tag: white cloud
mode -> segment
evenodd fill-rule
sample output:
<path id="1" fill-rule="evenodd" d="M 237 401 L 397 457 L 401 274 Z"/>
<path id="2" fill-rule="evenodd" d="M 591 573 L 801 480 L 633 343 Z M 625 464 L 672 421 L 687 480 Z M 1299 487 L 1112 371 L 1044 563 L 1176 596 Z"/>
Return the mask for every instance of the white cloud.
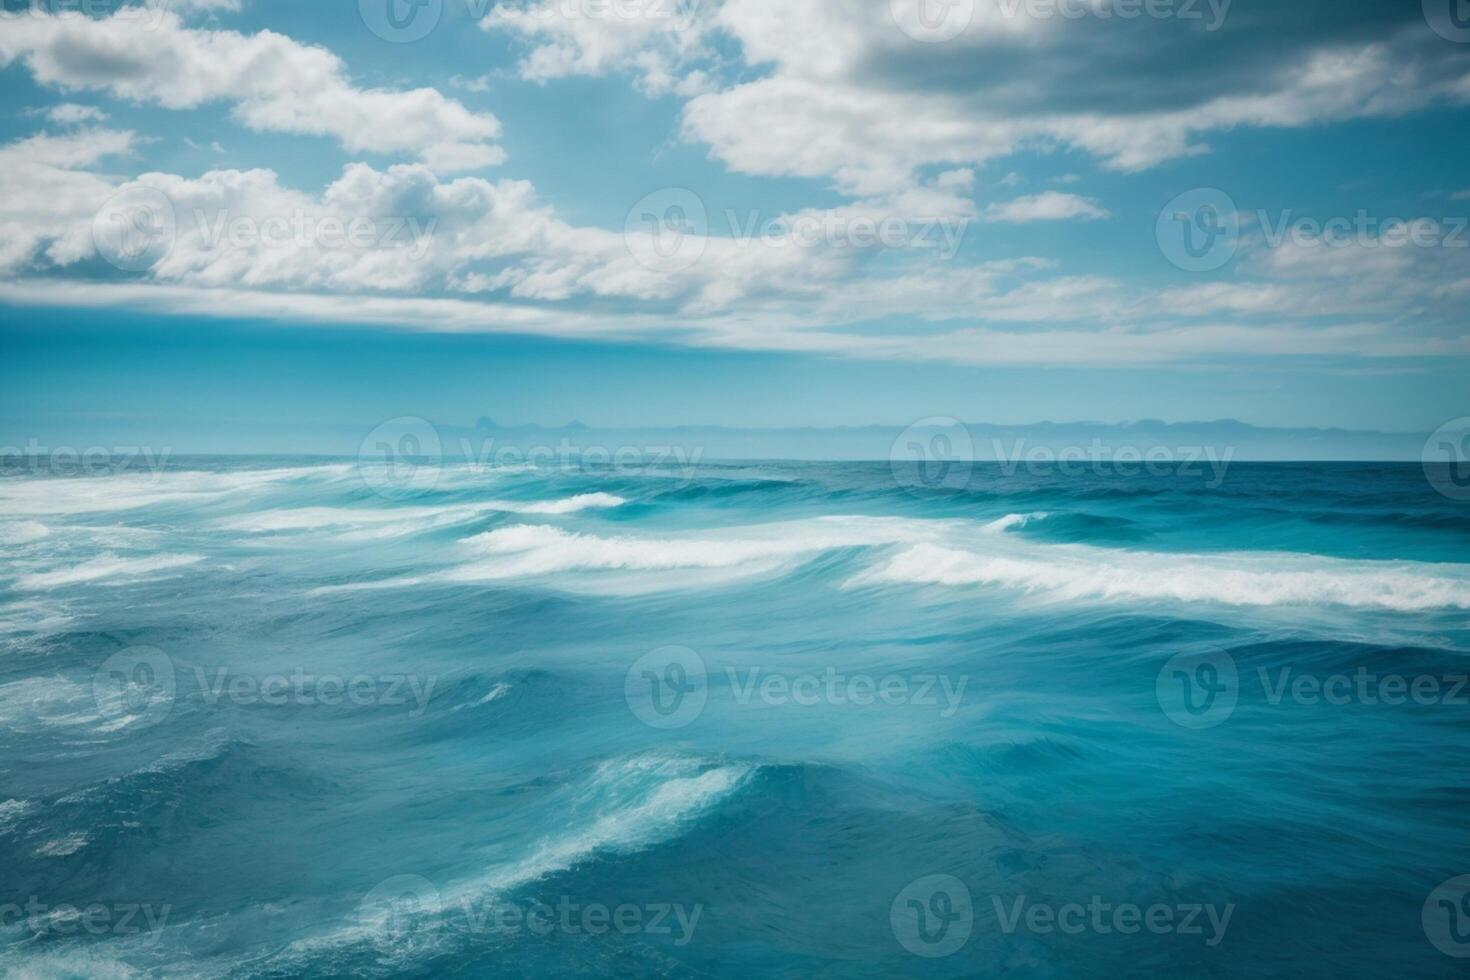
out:
<path id="1" fill-rule="evenodd" d="M 573 76 L 597 76 L 616 71 L 634 72 L 642 89 L 653 95 L 702 87 L 702 74 L 679 76 L 693 59 L 709 55 L 704 40 L 708 7 L 699 0 L 610 0 L 604 3 L 570 2 L 566 0 L 534 0 L 526 3 L 497 4 L 481 22 L 483 29 L 516 34 L 532 46 L 519 65 L 520 78 L 540 82 Z"/>
<path id="2" fill-rule="evenodd" d="M 63 103 L 46 110 L 46 116 L 48 120 L 59 125 L 77 125 L 89 122 L 102 122 L 108 119 L 108 115 L 99 108 L 72 103 Z"/>
<path id="3" fill-rule="evenodd" d="M 646 90 L 686 95 L 684 133 L 735 170 L 755 175 L 831 178 L 844 193 L 862 196 L 894 192 L 925 167 L 981 164 L 1025 149 L 1067 147 L 1093 154 L 1108 170 L 1135 171 L 1207 151 L 1206 136 L 1236 127 L 1301 127 L 1325 121 L 1400 114 L 1440 101 L 1470 101 L 1470 68 L 1418 23 L 1405 20 L 1371 43 L 1351 32 L 1304 39 L 1288 60 L 1252 51 L 1249 72 L 1229 57 L 1198 69 L 1196 87 L 1156 95 L 1160 80 L 1148 74 L 1150 59 L 1184 41 L 1225 46 L 1231 37 L 1262 37 L 1262 32 L 1208 33 L 1202 43 L 1188 20 L 1165 26 L 1141 49 L 1136 25 L 1153 31 L 1153 22 L 1017 16 L 1005 0 L 975 0 L 966 29 L 944 44 L 921 44 L 920 0 L 774 4 L 764 0 L 707 0 L 693 17 L 669 18 L 569 15 L 579 5 L 543 0 L 529 12 L 486 19 L 486 28 L 517 33 L 536 44 L 521 66 L 522 77 L 544 80 L 575 74 L 634 73 Z M 711 52 L 730 46 L 734 43 L 745 65 L 729 71 Z M 1048 65 L 1063 66 L 1103 94 L 1090 98 Z M 1314 27 L 1337 23 L 1326 8 Z"/>
<path id="4" fill-rule="evenodd" d="M 1111 213 L 1094 200 L 1072 194 L 1053 191 L 1047 191 L 1039 194 L 1026 196 L 1007 202 L 992 204 L 982 213 L 985 221 L 1019 224 L 1040 221 L 1063 220 L 1075 218 L 1090 219 L 1103 219 L 1111 217 Z"/>
<path id="5" fill-rule="evenodd" d="M 92 254 L 91 219 L 115 190 L 112 181 L 85 170 L 109 157 L 121 157 L 132 153 L 137 139 L 132 132 L 92 128 L 57 136 L 41 134 L 0 147 L 0 273 L 14 274 L 28 266 L 44 249 L 46 262 L 64 267 Z"/>
<path id="6" fill-rule="evenodd" d="M 348 151 L 417 156 L 444 170 L 477 168 L 501 162 L 505 154 L 492 141 L 500 135 L 500 123 L 491 115 L 474 112 L 433 89 L 398 90 L 357 88 L 350 82 L 343 62 L 327 49 L 305 45 L 269 30 L 253 34 L 187 28 L 173 12 L 161 9 L 151 13 L 156 23 L 120 12 L 102 20 L 76 13 L 34 14 L 9 20 L 0 36 L 0 67 L 20 59 L 40 83 L 66 90 L 100 90 L 123 99 L 181 110 L 221 101 L 234 103 L 234 116 L 250 129 L 335 137 Z"/>

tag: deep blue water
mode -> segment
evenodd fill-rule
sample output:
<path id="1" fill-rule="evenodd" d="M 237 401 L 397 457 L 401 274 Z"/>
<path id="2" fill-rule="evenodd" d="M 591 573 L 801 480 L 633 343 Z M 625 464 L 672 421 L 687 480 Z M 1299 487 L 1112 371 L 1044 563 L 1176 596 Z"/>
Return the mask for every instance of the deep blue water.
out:
<path id="1" fill-rule="evenodd" d="M 1196 476 L 1016 474 L 982 464 L 961 488 L 928 489 L 883 464 L 704 463 L 694 470 L 442 467 L 399 486 L 346 461 L 208 458 L 78 477 L 8 469 L 0 487 L 0 965 L 15 977 L 451 977 L 1454 976 L 1470 959 L 1470 837 L 1470 630 L 1470 506 L 1436 494 L 1417 465 L 1234 465 L 1219 485 Z"/>

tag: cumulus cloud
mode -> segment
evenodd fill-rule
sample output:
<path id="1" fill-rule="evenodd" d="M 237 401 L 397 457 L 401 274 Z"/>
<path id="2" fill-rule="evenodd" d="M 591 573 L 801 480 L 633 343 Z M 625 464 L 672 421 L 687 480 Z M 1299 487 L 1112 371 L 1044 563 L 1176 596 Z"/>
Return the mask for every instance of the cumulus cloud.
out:
<path id="1" fill-rule="evenodd" d="M 40 134 L 0 147 L 0 274 L 16 274 L 38 259 L 57 266 L 69 265 L 93 253 L 90 222 L 115 189 L 111 181 L 87 170 L 108 158 L 124 157 L 133 152 L 137 140 L 133 132 L 91 128 L 58 136 Z"/>
<path id="2" fill-rule="evenodd" d="M 104 122 L 109 118 L 107 113 L 96 107 L 82 105 L 74 103 L 63 103 L 46 110 L 46 118 L 50 121 L 59 125 L 76 125 L 92 122 Z"/>
<path id="3" fill-rule="evenodd" d="M 0 67 L 20 60 L 40 83 L 67 91 L 99 90 L 118 98 L 176 109 L 189 109 L 213 102 L 231 102 L 236 120 L 254 130 L 334 137 L 347 151 L 416 156 L 443 170 L 469 170 L 502 162 L 505 153 L 493 142 L 502 132 L 496 117 L 473 111 L 433 89 L 394 90 L 353 86 L 342 60 L 324 48 L 305 45 L 269 30 L 254 34 L 187 28 L 176 13 L 162 9 L 151 12 L 151 23 L 121 10 L 104 19 L 71 12 L 51 14 L 38 12 L 8 20 L 0 37 Z"/>
<path id="4" fill-rule="evenodd" d="M 1105 17 L 1112 3 L 1072 4 L 1093 12 L 1085 16 L 1039 16 L 1033 11 L 1058 8 L 1012 0 L 976 0 L 943 8 L 947 15 L 964 15 L 953 37 L 927 44 L 919 0 L 857 0 L 841 4 L 772 4 L 764 0 L 710 0 L 697 16 L 665 20 L 557 15 L 555 0 L 542 0 L 548 16 L 486 19 L 486 28 L 512 31 L 537 43 L 520 68 L 523 76 L 542 80 L 572 74 L 634 73 L 649 89 L 687 94 L 684 133 L 734 169 L 750 174 L 834 179 L 839 189 L 858 196 L 893 191 L 927 165 L 978 165 L 1025 149 L 1069 147 L 1094 155 L 1109 170 L 1136 171 L 1208 151 L 1208 135 L 1241 126 L 1300 127 L 1326 121 L 1397 114 L 1440 102 L 1470 102 L 1470 53 L 1431 34 L 1415 5 L 1304 0 L 1298 3 L 1164 4 L 1174 17 Z M 707 55 L 732 46 L 740 55 L 733 67 Z"/>
<path id="5" fill-rule="evenodd" d="M 1047 191 L 1039 194 L 1026 196 L 1007 202 L 991 204 L 983 213 L 986 221 L 1020 224 L 1041 221 L 1063 220 L 1075 218 L 1090 219 L 1102 219 L 1111 217 L 1111 213 L 1094 200 L 1072 194 L 1053 191 Z"/>

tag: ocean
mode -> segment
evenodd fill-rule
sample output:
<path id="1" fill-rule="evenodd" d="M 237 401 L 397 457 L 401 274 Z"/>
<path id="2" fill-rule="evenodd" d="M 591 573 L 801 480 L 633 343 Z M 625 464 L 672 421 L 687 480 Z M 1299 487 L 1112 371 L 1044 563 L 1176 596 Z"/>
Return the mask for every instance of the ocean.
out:
<path id="1" fill-rule="evenodd" d="M 936 476 L 905 464 L 754 462 L 409 465 L 409 473 L 351 459 L 193 457 L 94 465 L 84 474 L 11 464 L 0 476 L 0 969 L 7 977 L 1442 977 L 1462 974 L 1470 950 L 1470 630 L 1470 504 L 1436 491 L 1419 464 L 1231 464 L 1226 472 L 972 465 Z"/>

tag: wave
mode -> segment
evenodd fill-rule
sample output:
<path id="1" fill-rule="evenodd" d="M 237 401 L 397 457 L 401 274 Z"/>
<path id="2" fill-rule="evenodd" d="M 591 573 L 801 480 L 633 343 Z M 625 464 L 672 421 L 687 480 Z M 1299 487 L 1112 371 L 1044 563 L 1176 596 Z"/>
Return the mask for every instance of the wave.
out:
<path id="1" fill-rule="evenodd" d="M 38 591 L 84 583 L 116 584 L 118 579 L 135 580 L 149 577 L 203 561 L 203 555 L 159 555 L 137 558 L 121 558 L 109 552 L 77 565 L 55 571 L 26 574 L 17 579 L 16 588 L 25 591 Z"/>
<path id="2" fill-rule="evenodd" d="M 342 478 L 355 471 L 351 464 L 329 464 L 287 468 L 219 472 L 203 471 L 137 472 L 84 477 L 13 478 L 0 480 L 0 510 L 9 515 L 27 517 L 127 511 L 163 504 L 211 502 L 234 495 L 261 491 L 274 485 L 309 478 Z"/>
<path id="3" fill-rule="evenodd" d="M 630 594 L 704 587 L 756 576 L 788 572 L 843 549 L 885 550 L 869 567 L 845 578 L 844 587 L 904 584 L 996 588 L 1059 600 L 1168 601 L 1246 606 L 1319 605 L 1376 608 L 1402 612 L 1470 607 L 1470 570 L 1463 566 L 1399 561 L 1362 561 L 1286 552 L 1157 553 L 1081 544 L 1041 542 L 1013 532 L 1049 516 L 1011 514 L 986 522 L 867 517 L 826 517 L 687 535 L 603 536 L 542 525 L 515 525 L 476 535 L 460 543 L 473 558 L 443 572 L 324 588 L 317 592 L 412 586 L 436 582 L 471 583 L 554 577 L 558 587 L 593 593 Z"/>
<path id="4" fill-rule="evenodd" d="M 716 583 L 736 578 L 768 574 L 833 550 L 895 544 L 938 533 L 947 522 L 917 522 L 898 519 L 833 517 L 750 527 L 696 537 L 600 536 L 534 524 L 497 529 L 468 539 L 464 544 L 484 557 L 439 574 L 437 580 L 457 582 L 492 581 L 566 573 L 629 572 L 601 585 L 606 589 L 637 591 Z M 639 575 L 639 573 L 678 573 L 676 577 Z"/>
<path id="5" fill-rule="evenodd" d="M 536 842 L 525 857 L 489 870 L 481 876 L 440 887 L 418 878 L 433 894 L 419 913 L 437 917 L 447 911 L 473 908 L 473 903 L 491 901 L 518 887 L 573 868 L 581 862 L 605 854 L 628 854 L 674 837 L 690 823 L 739 790 L 758 769 L 755 765 L 717 762 L 679 756 L 640 756 L 606 761 L 598 765 L 589 779 L 564 802 L 567 812 L 558 820 L 574 824 L 570 829 Z M 372 944 L 377 956 L 398 962 L 433 951 L 423 947 L 424 933 L 395 934 L 387 928 L 387 916 L 404 912 L 364 907 L 345 924 L 320 935 L 295 941 L 270 965 L 301 968 L 323 955 L 337 956 L 344 947 Z"/>
<path id="6" fill-rule="evenodd" d="M 499 501 L 467 504 L 369 509 L 318 507 L 270 511 L 222 520 L 216 526 L 245 533 L 266 534 L 325 529 L 362 529 L 358 536 L 373 537 L 390 537 L 467 522 L 489 513 L 506 513 L 553 516 L 567 515 L 591 509 L 612 509 L 626 504 L 625 498 L 605 493 L 588 493 L 557 500 L 524 503 Z"/>
<path id="7" fill-rule="evenodd" d="M 915 545 L 850 580 L 849 585 L 880 583 L 932 584 L 951 587 L 992 586 L 1043 594 L 1057 600 L 1162 600 L 1218 603 L 1238 606 L 1327 605 L 1376 608 L 1405 612 L 1442 608 L 1470 609 L 1470 580 L 1459 566 L 1439 566 L 1402 562 L 1358 562 L 1304 555 L 1232 553 L 1197 555 L 1117 551 L 1066 545 L 1048 546 L 1028 554 L 995 554 L 925 543 Z"/>
<path id="8" fill-rule="evenodd" d="M 9 545 L 20 545 L 32 543 L 48 537 L 52 531 L 46 525 L 33 521 L 12 522 L 0 523 L 0 540 Z"/>

